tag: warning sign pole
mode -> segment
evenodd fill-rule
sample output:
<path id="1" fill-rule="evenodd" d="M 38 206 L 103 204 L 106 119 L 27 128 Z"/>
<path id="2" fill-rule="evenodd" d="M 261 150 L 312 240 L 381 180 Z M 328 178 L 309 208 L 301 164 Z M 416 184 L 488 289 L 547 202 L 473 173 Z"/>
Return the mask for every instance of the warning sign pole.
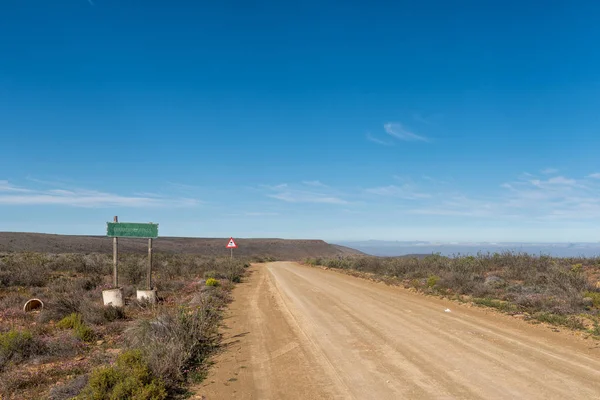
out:
<path id="1" fill-rule="evenodd" d="M 230 249 L 231 257 L 232 260 L 233 258 L 233 249 L 236 248 L 237 248 L 237 246 L 235 242 L 232 237 L 229 240 L 228 245 L 226 247 Z"/>

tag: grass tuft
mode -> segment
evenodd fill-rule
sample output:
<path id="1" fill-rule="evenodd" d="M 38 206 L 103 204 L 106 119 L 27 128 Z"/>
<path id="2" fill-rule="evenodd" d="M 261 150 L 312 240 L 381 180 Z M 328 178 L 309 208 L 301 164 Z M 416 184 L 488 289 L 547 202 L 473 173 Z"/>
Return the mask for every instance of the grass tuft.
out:
<path id="1" fill-rule="evenodd" d="M 471 301 L 476 304 L 482 306 L 488 307 L 495 308 L 504 312 L 514 312 L 518 311 L 518 306 L 514 305 L 509 302 L 490 298 L 475 298 Z"/>
<path id="2" fill-rule="evenodd" d="M 84 342 L 92 342 L 96 339 L 96 335 L 93 329 L 86 325 L 81 319 L 81 315 L 76 313 L 72 313 L 57 323 L 57 327 L 61 329 L 72 329 L 74 333 L 75 337 L 79 339 Z"/>
<path id="3" fill-rule="evenodd" d="M 572 329 L 579 330 L 584 330 L 585 326 L 579 319 L 573 316 L 569 316 L 561 315 L 545 312 L 542 312 L 534 314 L 534 318 L 541 322 L 550 323 L 548 324 L 556 325 L 565 326 Z"/>
<path id="4" fill-rule="evenodd" d="M 594 308 L 600 309 L 600 292 L 596 292 L 586 291 L 583 295 L 583 296 L 591 299 L 592 300 L 592 304 Z"/>

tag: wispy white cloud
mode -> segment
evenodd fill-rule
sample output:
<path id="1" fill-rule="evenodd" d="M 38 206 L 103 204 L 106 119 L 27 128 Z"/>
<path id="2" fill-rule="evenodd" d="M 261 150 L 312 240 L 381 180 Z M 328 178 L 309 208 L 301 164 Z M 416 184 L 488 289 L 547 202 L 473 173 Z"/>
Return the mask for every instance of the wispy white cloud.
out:
<path id="1" fill-rule="evenodd" d="M 275 186 L 265 185 L 261 186 L 267 191 L 266 195 L 268 197 L 290 203 L 304 203 L 327 204 L 348 204 L 349 202 L 345 200 L 334 190 L 326 186 L 314 186 L 308 191 L 305 187 L 307 185 L 296 185 L 280 184 Z"/>
<path id="2" fill-rule="evenodd" d="M 168 184 L 169 185 L 174 188 L 184 190 L 196 190 L 200 189 L 200 187 L 193 185 L 175 182 L 167 182 Z"/>
<path id="3" fill-rule="evenodd" d="M 548 179 L 547 183 L 553 185 L 560 185 L 573 186 L 577 184 L 577 180 L 573 179 L 566 178 L 562 176 L 557 176 L 549 179 Z"/>
<path id="4" fill-rule="evenodd" d="M 27 176 L 26 179 L 28 182 L 32 182 L 39 185 L 51 187 L 63 187 L 67 186 L 73 182 L 68 182 L 67 180 L 54 178 L 55 179 L 41 179 L 31 176 Z"/>
<path id="5" fill-rule="evenodd" d="M 279 215 L 279 213 L 273 212 L 247 212 L 243 215 L 248 216 L 257 216 L 255 217 L 264 216 L 275 216 Z"/>
<path id="6" fill-rule="evenodd" d="M 229 217 L 263 217 L 276 216 L 280 215 L 279 213 L 275 212 L 236 212 L 232 213 L 227 213 L 221 214 L 221 215 Z"/>
<path id="7" fill-rule="evenodd" d="M 335 204 L 347 204 L 348 202 L 340 198 L 331 196 L 324 195 L 316 193 L 303 192 L 299 191 L 287 191 L 285 192 L 277 193 L 269 195 L 269 197 L 283 201 L 293 203 L 312 203 Z"/>
<path id="8" fill-rule="evenodd" d="M 488 210 L 482 208 L 478 209 L 454 209 L 441 206 L 443 207 L 416 208 L 408 210 L 408 214 L 417 215 L 447 216 L 474 217 L 490 217 L 494 215 Z"/>
<path id="9" fill-rule="evenodd" d="M 6 180 L 0 180 L 0 192 L 11 192 L 26 193 L 31 191 L 25 188 L 15 186 L 11 184 Z"/>
<path id="10" fill-rule="evenodd" d="M 540 171 L 542 174 L 547 175 L 555 174 L 559 172 L 559 170 L 555 168 L 547 168 Z"/>
<path id="11" fill-rule="evenodd" d="M 365 190 L 366 193 L 381 196 L 393 197 L 402 199 L 413 200 L 429 198 L 432 196 L 427 193 L 423 193 L 415 190 L 412 186 L 406 184 L 401 186 L 393 185 L 383 186 L 379 187 L 369 188 Z"/>
<path id="12" fill-rule="evenodd" d="M 532 177 L 515 182 L 511 182 L 512 186 L 517 186 L 530 185 L 546 191 L 561 191 L 572 190 L 575 188 L 585 188 L 585 182 L 570 178 L 567 178 L 563 176 L 557 176 L 546 179 L 540 179 L 536 177 Z"/>
<path id="13" fill-rule="evenodd" d="M 427 116 L 425 116 L 419 113 L 415 113 L 414 115 L 413 113 L 413 119 L 418 122 L 421 123 L 428 125 L 437 125 L 438 120 L 442 117 L 442 114 L 434 114 Z"/>
<path id="14" fill-rule="evenodd" d="M 431 140 L 424 136 L 415 133 L 405 128 L 402 124 L 389 122 L 389 123 L 384 124 L 384 129 L 387 134 L 397 139 L 405 141 L 417 141 L 428 142 Z"/>
<path id="15" fill-rule="evenodd" d="M 302 182 L 303 184 L 308 186 L 325 188 L 328 187 L 328 186 L 317 180 L 312 180 L 314 181 L 304 181 Z"/>
<path id="16" fill-rule="evenodd" d="M 408 214 L 451 216 L 458 216 L 505 220 L 517 218 L 522 221 L 567 220 L 581 220 L 600 219 L 600 184 L 589 176 L 585 178 L 574 178 L 562 176 L 556 176 L 545 179 L 539 178 L 531 174 L 523 174 L 516 180 L 498 185 L 500 192 L 483 194 L 478 193 L 464 194 L 442 191 L 437 193 L 430 198 L 423 199 L 418 207 L 406 210 Z"/>
<path id="17" fill-rule="evenodd" d="M 67 190 L 62 188 L 48 189 L 38 189 L 18 187 L 10 184 L 6 181 L 0 181 L 0 205 L 28 206 L 45 205 L 55 205 L 77 207 L 88 207 L 92 208 L 111 207 L 170 207 L 193 206 L 199 204 L 197 200 L 190 198 L 175 198 L 163 196 L 123 195 L 99 191 L 80 189 L 71 189 Z"/>
<path id="18" fill-rule="evenodd" d="M 191 194 L 197 195 L 206 192 L 206 188 L 199 186 L 185 183 L 173 182 L 166 182 L 166 188 L 169 192 L 173 192 L 190 195 Z"/>
<path id="19" fill-rule="evenodd" d="M 283 184 L 280 184 L 272 186 L 265 185 L 264 187 L 269 188 L 273 190 L 285 190 L 290 186 L 286 183 L 281 183 Z"/>
<path id="20" fill-rule="evenodd" d="M 535 178 L 535 175 L 532 174 L 528 172 L 524 172 L 519 175 L 518 179 L 525 180 L 529 178 Z"/>
<path id="21" fill-rule="evenodd" d="M 600 179 L 600 173 L 593 173 L 587 176 L 590 178 L 595 179 Z"/>
<path id="22" fill-rule="evenodd" d="M 390 141 L 386 141 L 375 137 L 369 133 L 366 134 L 366 138 L 369 142 L 370 141 L 379 145 L 386 146 L 391 146 L 395 145 Z"/>
<path id="23" fill-rule="evenodd" d="M 422 178 L 425 180 L 437 185 L 446 185 L 450 184 L 451 179 L 447 180 L 438 179 L 431 177 L 427 175 L 423 175 Z"/>
<path id="24" fill-rule="evenodd" d="M 284 184 L 261 187 L 265 196 L 288 203 L 302 203 L 347 205 L 344 209 L 379 215 L 383 213 L 412 216 L 436 216 L 452 218 L 470 217 L 484 221 L 513 221 L 539 223 L 550 220 L 558 220 L 570 222 L 596 220 L 600 223 L 600 179 L 593 174 L 581 177 L 572 176 L 523 173 L 512 180 L 496 183 L 495 189 L 485 190 L 470 188 L 463 188 L 457 179 L 443 180 L 421 175 L 419 179 L 414 179 L 408 176 L 393 176 L 393 180 L 388 184 L 370 187 L 339 188 L 323 185 L 318 181 L 307 181 L 297 184 Z"/>
<path id="25" fill-rule="evenodd" d="M 157 193 L 151 192 L 135 192 L 134 195 L 136 196 L 143 197 L 156 198 L 160 198 L 165 197 L 162 195 Z"/>

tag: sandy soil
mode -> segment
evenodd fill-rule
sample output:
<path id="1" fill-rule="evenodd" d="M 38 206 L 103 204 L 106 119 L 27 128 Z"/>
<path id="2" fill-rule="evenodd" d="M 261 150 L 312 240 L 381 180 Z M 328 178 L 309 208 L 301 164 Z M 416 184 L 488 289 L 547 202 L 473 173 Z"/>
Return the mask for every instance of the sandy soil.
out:
<path id="1" fill-rule="evenodd" d="M 464 307 L 450 301 L 420 295 L 401 288 L 391 287 L 331 271 L 284 262 L 253 266 L 251 276 L 234 291 L 235 298 L 225 322 L 226 349 L 217 357 L 215 366 L 205 383 L 197 388 L 198 399 L 600 399 L 600 344 L 592 339 L 586 340 L 565 332 L 556 333 L 544 326 L 532 325 L 515 318 L 477 308 Z"/>

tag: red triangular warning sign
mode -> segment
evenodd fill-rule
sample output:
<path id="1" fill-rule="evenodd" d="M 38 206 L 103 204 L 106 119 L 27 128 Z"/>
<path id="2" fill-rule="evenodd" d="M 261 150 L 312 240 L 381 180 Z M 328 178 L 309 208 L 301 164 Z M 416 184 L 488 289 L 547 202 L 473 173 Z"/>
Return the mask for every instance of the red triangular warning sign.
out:
<path id="1" fill-rule="evenodd" d="M 237 246 L 233 239 L 234 238 L 230 238 L 228 245 L 225 247 L 230 248 L 237 248 Z"/>

